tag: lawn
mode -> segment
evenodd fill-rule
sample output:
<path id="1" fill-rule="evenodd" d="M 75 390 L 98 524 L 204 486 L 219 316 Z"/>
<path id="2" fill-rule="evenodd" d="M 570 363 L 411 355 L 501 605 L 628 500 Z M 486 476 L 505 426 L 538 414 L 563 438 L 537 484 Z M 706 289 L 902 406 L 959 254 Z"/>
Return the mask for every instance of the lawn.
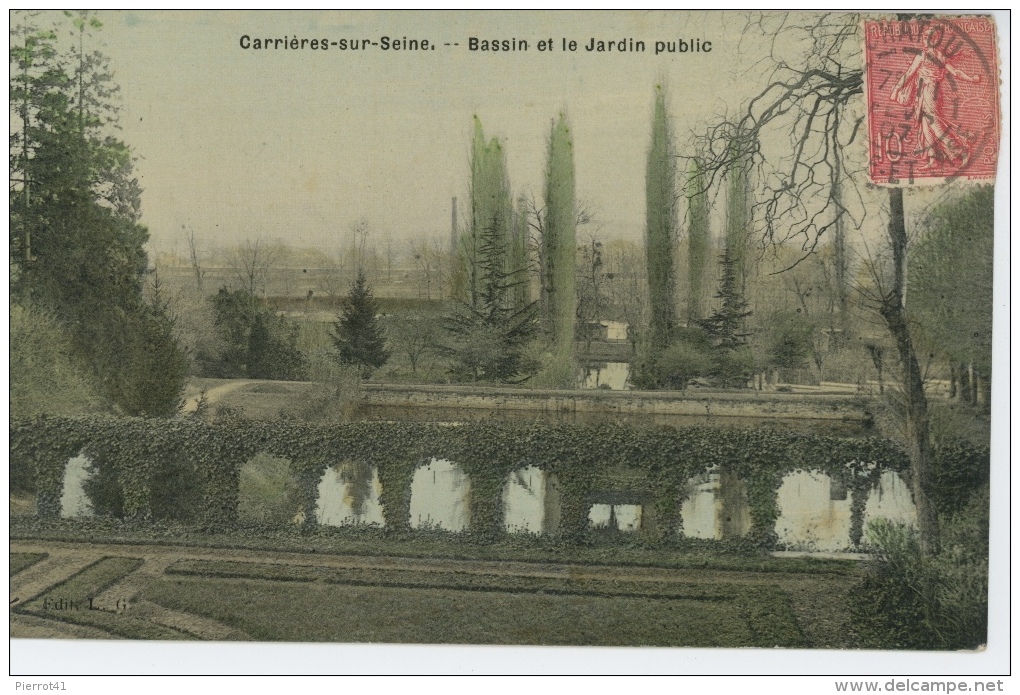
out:
<path id="1" fill-rule="evenodd" d="M 191 632 L 186 615 L 211 619 L 254 640 L 479 644 L 846 648 L 853 644 L 845 602 L 863 573 L 857 562 L 803 558 L 777 558 L 753 552 L 725 552 L 697 543 L 654 547 L 618 538 L 607 542 L 593 535 L 589 543 L 566 544 L 543 538 L 509 537 L 495 543 L 475 544 L 470 538 L 437 532 L 386 533 L 376 529 L 303 528 L 258 525 L 210 530 L 178 523 L 139 523 L 113 519 L 30 519 L 11 517 L 11 539 L 108 544 L 107 555 L 133 555 L 136 543 L 151 546 L 144 552 L 181 553 L 163 575 L 147 579 L 138 596 L 139 608 L 125 611 L 56 611 L 41 604 L 45 598 L 87 600 L 135 569 L 138 559 L 107 557 L 13 610 L 102 629 L 110 635 L 138 639 L 210 639 L 204 631 Z M 145 600 L 179 614 L 182 621 L 161 625 Z M 12 567 L 23 567 L 32 559 L 27 552 L 12 554 Z M 231 557 L 188 557 L 189 552 L 226 551 Z M 271 553 L 254 558 L 245 551 Z"/>
<path id="2" fill-rule="evenodd" d="M 681 584 L 591 579 L 583 580 L 457 572 L 428 572 L 409 570 L 346 569 L 239 562 L 180 561 L 170 568 L 165 577 L 147 586 L 143 598 L 168 608 L 211 618 L 265 641 L 297 641 L 562 645 L 730 647 L 800 647 L 806 644 L 782 592 L 769 585 Z"/>
<path id="3" fill-rule="evenodd" d="M 284 583 L 259 580 L 233 580 L 174 577 L 149 586 L 145 597 L 167 607 L 209 617 L 246 632 L 260 641 L 287 641 L 557 645 L 735 646 L 752 644 L 752 635 L 736 603 L 707 603 L 702 601 L 521 594 L 453 590 Z"/>
<path id="4" fill-rule="evenodd" d="M 9 553 L 9 576 L 12 577 L 16 574 L 39 562 L 47 557 L 47 553 Z"/>

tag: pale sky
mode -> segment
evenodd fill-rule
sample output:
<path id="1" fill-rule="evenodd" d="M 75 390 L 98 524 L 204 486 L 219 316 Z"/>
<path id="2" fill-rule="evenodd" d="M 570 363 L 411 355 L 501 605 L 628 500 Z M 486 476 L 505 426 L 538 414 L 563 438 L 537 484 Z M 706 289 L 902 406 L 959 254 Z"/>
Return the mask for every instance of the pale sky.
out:
<path id="1" fill-rule="evenodd" d="M 504 139 L 513 193 L 541 195 L 547 136 L 552 118 L 565 109 L 574 131 L 577 195 L 591 203 L 605 236 L 641 239 L 645 212 L 644 175 L 655 83 L 667 85 L 675 134 L 681 149 L 690 132 L 740 104 L 763 85 L 751 65 L 764 57 L 765 48 L 738 44 L 744 19 L 739 13 L 626 12 L 195 12 L 104 11 L 95 46 L 107 54 L 121 94 L 121 136 L 137 155 L 136 172 L 143 186 L 142 219 L 151 232 L 150 249 L 186 251 L 184 224 L 208 247 L 233 244 L 249 238 L 334 250 L 356 220 L 367 219 L 374 238 L 448 235 L 451 197 L 459 197 L 461 220 L 466 216 L 472 116 L 479 115 L 487 136 Z M 345 39 L 424 38 L 437 45 L 430 51 L 338 50 L 244 50 L 239 43 L 244 34 L 253 38 Z M 528 51 L 493 53 L 467 50 L 470 37 L 527 40 Z M 645 52 L 594 53 L 583 48 L 592 39 L 645 41 Z M 655 42 L 711 42 L 711 52 L 655 53 Z M 577 40 L 577 52 L 563 52 L 562 38 Z M 553 51 L 538 50 L 542 39 L 553 39 Z"/>
<path id="2" fill-rule="evenodd" d="M 367 218 L 374 233 L 401 237 L 448 234 L 451 197 L 459 198 L 465 215 L 472 116 L 480 116 L 487 136 L 504 138 L 513 192 L 541 194 L 546 142 L 551 119 L 565 109 L 574 128 L 578 195 L 593 202 L 607 235 L 640 238 L 644 217 L 644 172 L 654 86 L 660 78 L 668 84 L 677 134 L 726 107 L 720 78 L 733 74 L 739 18 L 671 13 L 582 13 L 116 12 L 101 12 L 100 48 L 108 55 L 122 96 L 121 135 L 138 156 L 136 169 L 143 186 L 143 221 L 150 229 L 153 248 L 183 247 L 182 223 L 193 227 L 198 237 L 230 244 L 251 236 L 329 248 L 357 219 Z M 440 45 L 426 52 L 311 50 L 242 50 L 241 35 L 268 38 L 425 38 Z M 610 40 L 645 40 L 646 53 L 591 54 L 582 47 L 592 36 Z M 528 40 L 528 50 L 508 53 L 469 52 L 469 37 Z M 654 41 L 711 40 L 712 52 L 654 55 Z M 578 41 L 577 53 L 562 52 L 562 37 Z M 539 52 L 538 40 L 553 38 L 555 51 Z"/>

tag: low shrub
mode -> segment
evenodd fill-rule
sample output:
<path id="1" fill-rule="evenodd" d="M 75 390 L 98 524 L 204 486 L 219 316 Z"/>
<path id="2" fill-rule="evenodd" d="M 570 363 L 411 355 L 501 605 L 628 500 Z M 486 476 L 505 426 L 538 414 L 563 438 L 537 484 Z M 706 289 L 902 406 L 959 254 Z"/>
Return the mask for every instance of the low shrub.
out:
<path id="1" fill-rule="evenodd" d="M 858 630 L 861 646 L 866 648 L 936 650 L 976 649 L 987 641 L 988 583 L 988 486 L 971 497 L 969 504 L 959 513 L 942 519 L 942 548 L 936 556 L 926 557 L 921 554 L 916 531 L 881 519 L 868 526 L 868 540 L 877 550 L 878 564 L 875 572 L 864 579 L 851 598 L 851 614 Z"/>

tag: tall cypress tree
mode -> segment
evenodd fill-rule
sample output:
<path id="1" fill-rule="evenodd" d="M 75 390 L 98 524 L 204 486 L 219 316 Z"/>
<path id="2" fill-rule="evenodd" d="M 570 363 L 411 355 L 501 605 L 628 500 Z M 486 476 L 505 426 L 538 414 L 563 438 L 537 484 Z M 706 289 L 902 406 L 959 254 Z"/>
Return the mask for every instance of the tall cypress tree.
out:
<path id="1" fill-rule="evenodd" d="M 384 365 L 390 356 L 385 346 L 385 334 L 377 319 L 378 307 L 363 271 L 359 271 L 356 280 L 344 301 L 342 311 L 335 322 L 333 339 L 337 352 L 337 359 L 342 364 L 361 366 L 363 376 L 367 377 L 376 369 Z"/>
<path id="2" fill-rule="evenodd" d="M 737 289 L 741 294 L 746 293 L 746 287 L 748 271 L 749 216 L 748 203 L 749 188 L 747 162 L 739 153 L 739 143 L 735 140 L 731 140 L 728 146 L 730 153 L 730 167 L 727 179 L 726 214 L 726 227 L 725 244 L 728 256 L 733 264 L 737 280 Z"/>
<path id="3" fill-rule="evenodd" d="M 676 155 L 672 132 L 669 124 L 665 91 L 659 84 L 656 89 L 653 117 L 651 142 L 648 153 L 646 177 L 646 226 L 645 241 L 651 315 L 651 341 L 653 346 L 660 348 L 668 344 L 676 322 L 674 302 L 675 275 L 673 245 L 678 229 L 676 206 Z"/>
<path id="4" fill-rule="evenodd" d="M 695 157 L 691 162 L 687 188 L 690 223 L 688 237 L 688 317 L 690 322 L 695 322 L 703 318 L 704 283 L 709 239 L 709 215 L 705 176 L 701 161 Z"/>
<path id="5" fill-rule="evenodd" d="M 545 183 L 545 221 L 543 238 L 545 270 L 543 276 L 546 282 L 547 302 L 546 329 L 551 335 L 556 345 L 555 351 L 559 355 L 571 355 L 573 348 L 577 300 L 576 291 L 576 240 L 575 179 L 572 136 L 566 117 L 562 113 L 552 127 L 549 141 Z"/>
<path id="6" fill-rule="evenodd" d="M 493 246 L 484 244 L 484 237 L 493 226 L 503 235 L 499 248 L 503 255 L 499 260 L 505 270 L 512 270 L 512 264 L 507 255 L 513 227 L 513 216 L 511 192 L 506 166 L 505 152 L 502 143 L 496 138 L 486 142 L 480 119 L 475 115 L 471 162 L 471 221 L 461 238 L 459 259 L 466 285 L 460 293 L 461 298 L 476 306 L 481 301 L 483 266 L 496 260 L 485 257 L 494 253 Z"/>
<path id="7" fill-rule="evenodd" d="M 513 273 L 521 276 L 521 281 L 514 283 L 514 307 L 519 309 L 531 303 L 531 286 L 528 272 L 529 264 L 529 243 L 530 228 L 528 218 L 528 211 L 526 199 L 522 195 L 518 200 L 513 213 L 513 227 L 511 237 L 510 268 Z"/>

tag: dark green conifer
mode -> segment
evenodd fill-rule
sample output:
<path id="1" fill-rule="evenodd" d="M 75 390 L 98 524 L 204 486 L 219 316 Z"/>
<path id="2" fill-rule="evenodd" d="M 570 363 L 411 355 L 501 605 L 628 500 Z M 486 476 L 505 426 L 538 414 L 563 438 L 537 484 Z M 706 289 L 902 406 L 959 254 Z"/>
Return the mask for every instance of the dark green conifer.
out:
<path id="1" fill-rule="evenodd" d="M 389 352 L 386 348 L 385 334 L 377 318 L 378 307 L 363 271 L 359 271 L 357 278 L 343 304 L 343 308 L 335 323 L 333 339 L 337 352 L 337 358 L 340 363 L 360 366 L 364 377 L 368 376 L 376 369 L 384 365 L 389 357 Z"/>
<path id="2" fill-rule="evenodd" d="M 674 245 L 678 230 L 676 203 L 676 153 L 671 129 L 669 123 L 665 93 L 661 86 L 657 86 L 653 117 L 652 138 L 648 153 L 646 176 L 646 223 L 645 240 L 649 290 L 651 344 L 658 350 L 669 344 L 676 321 L 674 290 L 675 286 Z"/>

